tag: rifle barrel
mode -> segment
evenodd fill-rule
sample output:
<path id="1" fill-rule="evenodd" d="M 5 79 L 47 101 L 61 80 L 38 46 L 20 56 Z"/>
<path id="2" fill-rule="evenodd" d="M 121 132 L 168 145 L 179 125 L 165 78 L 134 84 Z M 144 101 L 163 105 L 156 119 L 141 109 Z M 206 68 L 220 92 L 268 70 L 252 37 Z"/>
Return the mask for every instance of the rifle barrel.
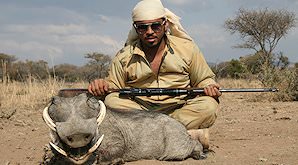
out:
<path id="1" fill-rule="evenodd" d="M 279 90 L 276 88 L 224 88 L 219 90 L 221 92 L 276 92 Z"/>

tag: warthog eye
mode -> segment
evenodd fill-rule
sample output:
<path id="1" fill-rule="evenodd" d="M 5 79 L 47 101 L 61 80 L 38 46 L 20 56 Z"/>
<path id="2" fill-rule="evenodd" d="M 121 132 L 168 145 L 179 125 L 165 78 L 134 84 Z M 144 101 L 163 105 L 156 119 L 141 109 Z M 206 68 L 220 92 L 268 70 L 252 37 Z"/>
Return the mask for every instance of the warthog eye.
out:
<path id="1" fill-rule="evenodd" d="M 73 138 L 69 137 L 67 137 L 67 139 L 69 142 L 73 142 Z"/>
<path id="2" fill-rule="evenodd" d="M 85 138 L 87 141 L 89 139 L 90 135 L 86 135 Z"/>

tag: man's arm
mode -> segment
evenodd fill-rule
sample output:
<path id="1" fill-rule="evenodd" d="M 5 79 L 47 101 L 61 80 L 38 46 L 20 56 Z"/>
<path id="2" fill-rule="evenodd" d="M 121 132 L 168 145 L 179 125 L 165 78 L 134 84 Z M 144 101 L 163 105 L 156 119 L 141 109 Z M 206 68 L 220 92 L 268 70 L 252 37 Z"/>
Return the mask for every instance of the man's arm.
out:
<path id="1" fill-rule="evenodd" d="M 96 96 L 100 96 L 106 94 L 111 89 L 120 89 L 125 87 L 125 74 L 122 66 L 119 60 L 116 55 L 116 57 L 113 60 L 108 73 L 108 77 L 105 79 L 98 79 L 94 80 L 90 83 L 88 87 L 88 91 L 92 94 Z"/>
<path id="2" fill-rule="evenodd" d="M 210 68 L 205 60 L 203 55 L 200 50 L 197 46 L 194 46 L 192 60 L 191 60 L 189 73 L 190 75 L 191 85 L 194 87 L 204 88 L 204 91 L 205 95 L 213 97 L 216 99 L 220 96 L 221 96 L 221 92 L 219 91 L 220 85 L 213 79 L 215 79 L 215 75 Z"/>

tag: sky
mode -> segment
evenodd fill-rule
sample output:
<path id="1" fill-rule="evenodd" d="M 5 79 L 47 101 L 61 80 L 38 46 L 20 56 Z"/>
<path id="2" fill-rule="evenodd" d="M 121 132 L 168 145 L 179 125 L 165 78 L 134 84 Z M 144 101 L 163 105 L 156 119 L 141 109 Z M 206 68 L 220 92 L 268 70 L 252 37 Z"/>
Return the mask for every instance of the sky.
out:
<path id="1" fill-rule="evenodd" d="M 0 0 L 0 53 L 14 55 L 20 60 L 46 60 L 51 66 L 65 63 L 77 65 L 83 65 L 88 62 L 84 56 L 88 53 L 97 52 L 113 56 L 122 48 L 132 24 L 131 15 L 132 9 L 139 0 Z M 254 53 L 252 50 L 238 49 L 232 47 L 242 42 L 237 34 L 232 35 L 224 29 L 224 22 L 229 18 L 234 18 L 239 8 L 251 10 L 268 8 L 269 9 L 285 9 L 295 13 L 298 18 L 298 0 L 162 0 L 163 5 L 181 18 L 181 23 L 186 30 L 199 46 L 208 62 L 218 63 Z M 291 29 L 285 37 L 281 39 L 278 46 L 275 51 L 280 52 L 289 57 L 290 62 L 298 62 L 298 27 Z"/>

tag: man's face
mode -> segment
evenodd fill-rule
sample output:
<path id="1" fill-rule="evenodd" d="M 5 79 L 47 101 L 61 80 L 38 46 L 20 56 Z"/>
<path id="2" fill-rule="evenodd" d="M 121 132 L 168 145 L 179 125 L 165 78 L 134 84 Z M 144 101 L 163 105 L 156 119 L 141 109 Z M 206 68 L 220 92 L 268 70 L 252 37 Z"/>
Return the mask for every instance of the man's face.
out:
<path id="1" fill-rule="evenodd" d="M 148 20 L 144 21 L 140 21 L 134 22 L 134 27 L 138 34 L 138 36 L 144 45 L 142 46 L 153 47 L 159 44 L 165 33 L 167 24 L 165 19 L 163 18 L 158 18 L 160 19 Z"/>

